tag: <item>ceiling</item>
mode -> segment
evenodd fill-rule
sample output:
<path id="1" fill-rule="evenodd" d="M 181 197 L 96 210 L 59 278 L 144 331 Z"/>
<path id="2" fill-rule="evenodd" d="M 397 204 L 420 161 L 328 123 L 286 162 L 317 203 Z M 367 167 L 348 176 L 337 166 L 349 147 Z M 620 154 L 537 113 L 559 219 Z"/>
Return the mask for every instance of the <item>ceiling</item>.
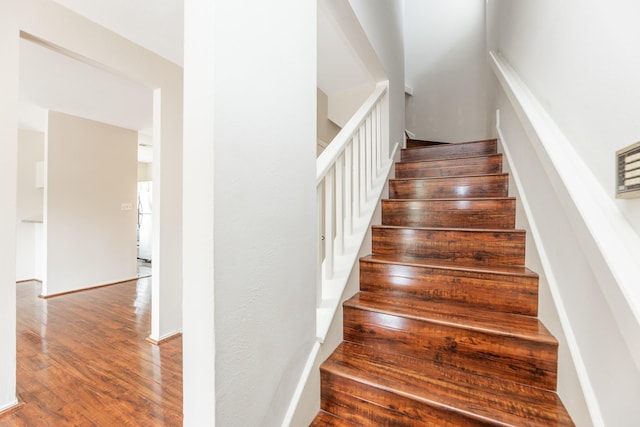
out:
<path id="1" fill-rule="evenodd" d="M 184 20 L 184 0 L 53 0 L 58 3 L 96 23 L 181 66 L 183 65 Z"/>
<path id="2" fill-rule="evenodd" d="M 152 128 L 152 118 L 153 94 L 151 89 L 92 66 L 55 52 L 47 48 L 23 39 L 20 43 L 20 76 L 19 127 L 44 132 L 46 125 L 46 111 L 50 109 L 150 134 Z"/>
<path id="3" fill-rule="evenodd" d="M 138 131 L 147 135 L 152 134 L 152 90 L 136 83 L 52 51 L 29 41 L 21 40 L 19 127 L 44 132 L 46 124 L 46 111 L 50 109 Z M 183 62 L 184 24 L 184 0 L 53 0 L 61 5 L 161 56 L 181 66 Z M 332 19 L 319 7 L 318 20 L 318 86 L 330 96 L 356 87 L 374 83 L 372 77 L 350 49 Z"/>
<path id="4" fill-rule="evenodd" d="M 149 136 L 152 131 L 152 93 L 151 89 L 55 52 L 27 40 L 21 40 L 20 53 L 20 94 L 19 127 L 44 132 L 46 124 L 46 111 L 50 109 L 138 131 Z M 58 3 L 181 66 L 183 57 L 183 0 L 54 0 Z"/>

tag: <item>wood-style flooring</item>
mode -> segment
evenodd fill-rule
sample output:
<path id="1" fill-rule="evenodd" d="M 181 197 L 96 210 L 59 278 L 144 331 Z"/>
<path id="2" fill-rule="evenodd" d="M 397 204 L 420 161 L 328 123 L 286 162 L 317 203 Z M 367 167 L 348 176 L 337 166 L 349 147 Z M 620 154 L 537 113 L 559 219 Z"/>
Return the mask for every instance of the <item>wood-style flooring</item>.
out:
<path id="1" fill-rule="evenodd" d="M 525 231 L 516 229 L 516 200 L 509 196 L 509 177 L 502 170 L 502 156 L 498 153 L 496 139 L 466 143 L 438 144 L 430 141 L 401 151 L 402 162 L 396 164 L 395 177 L 389 181 L 389 199 L 382 200 L 382 224 L 371 226 L 371 255 L 359 260 L 360 292 L 343 303 L 343 342 L 321 366 L 321 411 L 311 423 L 313 427 L 342 426 L 444 427 L 475 426 L 574 426 L 556 391 L 558 342 L 538 319 L 538 275 L 525 267 Z"/>
<path id="2" fill-rule="evenodd" d="M 151 277 L 138 280 L 44 300 L 38 297 L 40 285 L 37 281 L 17 284 L 17 391 L 22 404 L 19 408 L 0 416 L 0 426 L 178 426 L 182 425 L 182 339 L 179 337 L 157 346 L 145 341 L 150 331 Z"/>

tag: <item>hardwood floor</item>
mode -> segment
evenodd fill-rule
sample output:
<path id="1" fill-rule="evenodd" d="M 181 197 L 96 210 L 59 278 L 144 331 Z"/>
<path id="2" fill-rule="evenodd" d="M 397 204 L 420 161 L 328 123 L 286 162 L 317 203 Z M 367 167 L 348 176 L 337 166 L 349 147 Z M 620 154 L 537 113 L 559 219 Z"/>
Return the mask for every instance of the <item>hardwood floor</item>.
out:
<path id="1" fill-rule="evenodd" d="M 37 297 L 41 285 L 35 281 L 17 284 L 17 392 L 23 405 L 15 410 L 0 416 L 0 426 L 182 426 L 182 339 L 179 337 L 156 346 L 145 341 L 150 329 L 151 277 L 45 300 Z"/>

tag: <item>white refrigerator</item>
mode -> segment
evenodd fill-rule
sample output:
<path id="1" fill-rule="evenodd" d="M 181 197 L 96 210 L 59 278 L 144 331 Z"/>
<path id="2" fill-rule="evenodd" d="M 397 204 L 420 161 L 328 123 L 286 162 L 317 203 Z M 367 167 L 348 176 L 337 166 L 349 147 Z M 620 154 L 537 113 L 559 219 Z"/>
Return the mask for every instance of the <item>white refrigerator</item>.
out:
<path id="1" fill-rule="evenodd" d="M 146 261 L 151 261 L 152 257 L 152 182 L 138 182 L 138 225 L 137 229 L 138 245 L 138 249 L 137 258 Z"/>

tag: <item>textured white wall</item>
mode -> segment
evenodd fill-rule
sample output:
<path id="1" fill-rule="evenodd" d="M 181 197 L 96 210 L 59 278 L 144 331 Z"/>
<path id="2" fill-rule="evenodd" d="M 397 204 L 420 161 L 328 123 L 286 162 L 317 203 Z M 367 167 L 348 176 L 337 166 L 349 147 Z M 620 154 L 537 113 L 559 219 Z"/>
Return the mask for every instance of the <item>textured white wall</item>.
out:
<path id="1" fill-rule="evenodd" d="M 628 310 L 627 306 L 617 308 L 608 303 L 604 290 L 608 286 L 615 286 L 615 279 L 602 282 L 591 263 L 589 249 L 582 241 L 583 236 L 575 233 L 576 222 L 575 213 L 565 211 L 561 197 L 570 197 L 566 194 L 558 195 L 556 178 L 547 175 L 543 162 L 530 144 L 513 108 L 504 94 L 499 94 L 500 121 L 505 143 L 509 148 L 514 162 L 512 166 L 516 169 L 524 186 L 522 195 L 526 195 L 531 214 L 529 222 L 535 224 L 538 234 L 537 248 L 528 244 L 528 265 L 541 273 L 540 292 L 540 318 L 560 341 L 559 376 L 558 391 L 577 425 L 632 425 L 640 415 L 638 405 L 633 404 L 640 399 L 640 373 L 618 323 L 616 310 Z M 545 278 L 545 273 L 553 279 L 554 302 L 551 297 L 552 292 Z M 545 272 L 537 258 L 538 250 L 547 261 Z M 530 239 L 531 231 L 525 221 L 519 220 L 518 226 L 527 228 Z"/>
<path id="2" fill-rule="evenodd" d="M 216 2 L 211 5 L 190 3 L 185 10 L 187 33 L 185 51 L 185 175 L 184 200 L 185 318 L 184 337 L 185 425 L 212 425 L 213 400 L 215 395 L 215 422 L 221 425 L 271 426 L 280 425 L 315 338 L 315 312 L 316 208 L 315 158 L 316 135 L 316 3 L 291 0 L 272 2 L 252 0 L 245 2 Z"/>
<path id="3" fill-rule="evenodd" d="M 634 113 L 640 109 L 640 51 L 637 47 L 640 34 L 637 18 L 640 14 L 640 3 L 631 1 L 604 2 L 571 0 L 560 2 L 549 0 L 489 0 L 490 9 L 499 27 L 495 29 L 493 49 L 500 51 L 538 98 L 566 135 L 608 194 L 613 198 L 615 187 L 615 151 L 640 140 L 640 123 Z M 616 201 L 617 205 L 638 233 L 640 233 L 640 199 Z"/>
<path id="4" fill-rule="evenodd" d="M 594 1 L 576 2 L 488 0 L 487 13 L 489 48 L 499 52 L 526 86 L 526 99 L 534 98 L 540 105 L 529 103 L 525 110 L 514 99 L 510 90 L 498 88 L 497 101 L 505 142 L 514 157 L 513 166 L 520 174 L 531 209 L 529 221 L 538 228 L 538 251 L 547 260 L 546 273 L 554 291 L 555 307 L 541 295 L 541 315 L 556 332 L 560 326 L 550 314 L 557 309 L 589 411 L 587 415 L 570 367 L 560 371 L 559 393 L 568 404 L 578 425 L 634 425 L 639 417 L 640 383 L 638 302 L 637 267 L 638 235 L 640 206 L 637 200 L 614 200 L 614 159 L 616 150 L 640 139 L 640 127 L 631 112 L 640 108 L 639 88 L 640 55 L 632 48 L 640 33 L 633 19 L 640 11 L 640 6 L 630 1 L 604 5 Z M 536 118 L 537 128 L 533 132 L 529 123 L 531 111 L 544 111 L 545 119 Z"/>
<path id="5" fill-rule="evenodd" d="M 3 60 L 3 65 L 0 69 L 0 108 L 0 152 L 0 195 L 5 202 L 0 212 L 0 411 L 17 403 L 16 396 L 16 292 L 15 284 L 16 274 L 16 201 L 17 175 L 17 125 L 19 62 L 19 40 L 15 23 L 17 18 L 16 3 L 3 1 L 0 5 L 0 50 Z"/>
<path id="6" fill-rule="evenodd" d="M 37 266 L 37 263 L 42 263 L 42 259 L 36 256 L 42 253 L 41 248 L 36 248 L 36 233 L 42 234 L 42 227 L 33 223 L 24 223 L 24 219 L 42 218 L 43 212 L 43 188 L 36 188 L 36 163 L 44 160 L 44 134 L 39 132 L 24 130 L 20 129 L 18 136 L 18 172 L 17 185 L 16 262 L 16 280 L 41 279 L 42 266 Z"/>
<path id="7" fill-rule="evenodd" d="M 541 255 L 549 257 L 553 267 L 560 270 L 548 271 L 553 280 L 566 281 L 565 285 L 574 292 L 585 293 L 581 297 L 587 300 L 603 298 L 598 291 L 595 279 L 590 272 L 581 270 L 575 278 L 571 279 L 572 269 L 567 267 L 578 265 L 585 260 L 583 254 L 571 247 L 575 242 L 575 237 L 571 235 L 567 218 L 560 214 L 561 204 L 553 190 L 551 181 L 546 177 L 544 170 L 531 146 L 523 143 L 527 137 L 504 93 L 499 93 L 497 99 L 500 115 L 502 144 L 507 146 L 511 157 L 505 157 L 503 170 L 510 173 L 510 195 L 517 198 L 516 227 L 527 231 L 527 242 L 526 265 L 540 275 L 539 284 L 539 317 L 559 342 L 558 369 L 558 392 L 577 425 L 588 426 L 592 424 L 583 391 L 580 384 L 575 363 L 571 356 L 567 338 L 575 340 L 572 335 L 577 331 L 565 331 L 561 322 L 554 296 L 544 270 L 547 265 L 541 261 Z M 610 314 L 605 318 L 598 319 L 601 325 L 611 326 L 611 318 Z M 537 240 L 538 236 L 548 239 L 552 236 L 553 243 Z M 566 302 L 570 305 L 575 296 L 571 296 Z M 516 184 L 516 176 L 519 180 L 521 194 Z M 584 327 L 591 328 L 589 322 L 585 322 Z M 532 214 L 533 218 L 527 218 L 528 213 Z M 566 301 L 561 300 L 556 302 L 560 304 Z"/>
<path id="8" fill-rule="evenodd" d="M 152 305 L 152 337 L 157 339 L 180 330 L 182 319 L 182 223 L 181 219 L 182 181 L 182 68 L 87 20 L 48 0 L 0 1 L 0 49 L 4 63 L 0 70 L 0 113 L 3 118 L 0 122 L 0 141 L 2 152 L 0 163 L 0 193 L 6 202 L 6 208 L 0 211 L 0 409 L 15 402 L 15 219 L 18 91 L 19 85 L 19 44 L 20 30 L 57 46 L 151 88 L 162 88 L 161 112 L 162 120 L 160 132 L 154 133 L 154 205 L 154 214 L 166 217 L 161 226 L 161 237 L 153 244 L 162 256 L 154 258 L 154 295 L 161 298 Z"/>
<path id="9" fill-rule="evenodd" d="M 49 110 L 46 150 L 46 181 L 44 217 L 45 265 L 43 287 L 43 295 L 50 295 L 132 279 L 136 277 L 136 246 L 137 132 Z M 121 210 L 121 203 L 130 203 L 130 210 Z"/>
<path id="10" fill-rule="evenodd" d="M 406 127 L 419 139 L 452 142 L 468 141 L 489 138 L 493 133 L 488 100 L 490 93 L 486 55 L 485 28 L 485 0 L 405 0 L 405 83 L 413 89 L 413 96 L 406 96 Z"/>

